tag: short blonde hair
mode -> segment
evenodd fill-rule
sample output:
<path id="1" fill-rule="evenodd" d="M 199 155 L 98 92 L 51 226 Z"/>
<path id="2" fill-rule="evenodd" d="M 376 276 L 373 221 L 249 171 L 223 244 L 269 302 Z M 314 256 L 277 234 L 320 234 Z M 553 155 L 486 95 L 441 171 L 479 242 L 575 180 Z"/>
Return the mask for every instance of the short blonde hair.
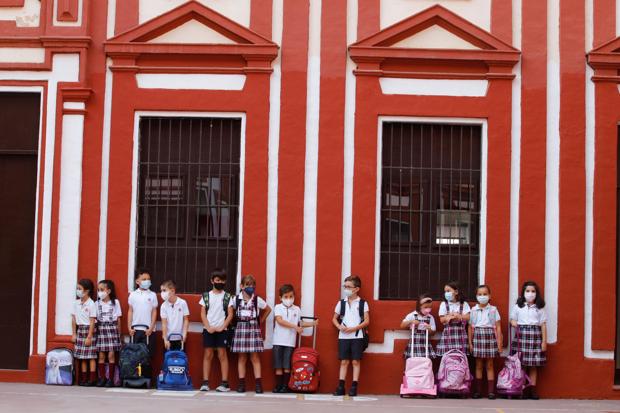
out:
<path id="1" fill-rule="evenodd" d="M 254 276 L 252 275 L 247 275 L 243 277 L 241 281 L 241 285 L 256 285 L 256 280 Z"/>

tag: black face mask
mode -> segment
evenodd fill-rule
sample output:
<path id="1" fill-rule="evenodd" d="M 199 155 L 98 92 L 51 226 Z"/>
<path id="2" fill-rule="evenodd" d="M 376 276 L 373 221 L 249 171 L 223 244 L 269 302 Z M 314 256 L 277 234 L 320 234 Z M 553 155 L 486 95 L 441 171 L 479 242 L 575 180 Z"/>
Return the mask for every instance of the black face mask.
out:
<path id="1" fill-rule="evenodd" d="M 222 290 L 224 289 L 226 284 L 224 283 L 213 283 L 213 285 L 214 289 L 218 290 Z"/>

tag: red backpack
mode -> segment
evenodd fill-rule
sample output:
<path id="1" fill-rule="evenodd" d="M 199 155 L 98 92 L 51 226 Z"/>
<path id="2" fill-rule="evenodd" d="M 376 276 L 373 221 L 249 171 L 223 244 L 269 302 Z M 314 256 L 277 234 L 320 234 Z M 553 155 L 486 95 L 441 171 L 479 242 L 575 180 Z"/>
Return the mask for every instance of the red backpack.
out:
<path id="1" fill-rule="evenodd" d="M 288 386 L 293 392 L 315 393 L 318 389 L 320 384 L 319 354 L 316 348 L 316 327 L 313 327 L 313 344 L 312 348 L 308 347 L 301 347 L 301 335 L 299 335 L 298 346 L 293 353 L 291 363 L 291 374 Z M 311 317 L 301 317 L 301 320 L 308 319 L 316 319 Z"/>

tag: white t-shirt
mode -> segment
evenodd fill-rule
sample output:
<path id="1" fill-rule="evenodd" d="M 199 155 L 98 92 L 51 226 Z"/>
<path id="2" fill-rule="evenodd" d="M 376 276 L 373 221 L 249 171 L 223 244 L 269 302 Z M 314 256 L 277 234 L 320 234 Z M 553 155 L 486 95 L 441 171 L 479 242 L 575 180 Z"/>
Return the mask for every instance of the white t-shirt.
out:
<path id="1" fill-rule="evenodd" d="M 275 324 L 273 339 L 273 345 L 285 346 L 290 347 L 296 347 L 297 332 L 295 329 L 286 327 L 281 325 L 276 321 Z M 299 307 L 295 305 L 287 308 L 284 304 L 277 304 L 274 309 L 274 318 L 280 316 L 283 320 L 295 325 L 299 325 L 301 312 Z"/>
<path id="2" fill-rule="evenodd" d="M 96 318 L 97 314 L 97 310 L 94 301 L 89 297 L 83 304 L 81 299 L 77 299 L 74 303 L 72 313 L 75 318 L 77 325 L 90 325 L 90 318 Z"/>
<path id="3" fill-rule="evenodd" d="M 410 322 L 416 321 L 416 316 L 418 320 L 419 320 L 425 316 L 419 314 L 417 311 L 413 311 L 407 315 L 403 321 Z M 436 325 L 434 317 L 431 315 L 429 315 L 430 320 L 429 322 L 432 331 L 436 331 Z M 423 330 L 425 329 L 426 322 L 422 321 L 418 325 L 418 329 Z"/>
<path id="4" fill-rule="evenodd" d="M 110 300 L 106 302 L 102 300 L 98 300 L 96 304 L 97 316 L 98 322 L 114 322 L 118 320 L 118 318 L 122 316 L 122 312 L 119 300 L 117 299 L 113 302 Z"/>
<path id="5" fill-rule="evenodd" d="M 352 302 L 346 300 L 345 314 L 341 321 L 344 326 L 349 327 L 355 327 L 362 323 L 364 320 L 360 318 L 359 309 L 359 304 L 362 298 L 358 297 Z M 363 338 L 363 332 L 360 330 L 350 333 L 339 331 L 338 339 L 359 339 Z M 340 301 L 336 304 L 334 312 L 340 316 L 340 308 L 342 301 Z M 364 302 L 364 313 L 369 312 L 369 306 L 367 301 Z"/>
<path id="6" fill-rule="evenodd" d="M 511 311 L 510 318 L 512 320 L 516 320 L 518 325 L 541 325 L 547 322 L 547 315 L 544 309 L 540 309 L 534 304 L 531 305 L 525 304 L 522 308 L 515 304 Z"/>
<path id="7" fill-rule="evenodd" d="M 457 301 L 455 302 L 449 302 L 449 312 L 452 313 L 456 313 L 456 314 L 460 313 L 460 309 L 461 303 Z M 446 308 L 446 302 L 442 301 L 439 308 L 439 317 L 444 316 L 448 314 L 448 310 Z M 463 306 L 462 314 L 464 315 L 469 314 L 471 310 L 469 304 L 464 301 Z"/>
<path id="8" fill-rule="evenodd" d="M 217 328 L 223 325 L 225 321 L 227 315 L 224 311 L 223 307 L 223 303 L 225 292 L 217 293 L 216 294 L 212 289 L 209 293 L 209 307 L 207 313 L 207 319 L 210 326 L 214 328 Z M 235 296 L 232 294 L 227 307 L 234 307 Z M 199 303 L 203 308 L 205 305 L 204 299 L 202 296 L 199 301 Z"/>
<path id="9" fill-rule="evenodd" d="M 255 308 L 253 311 L 250 307 L 251 303 L 254 299 L 254 295 L 245 303 L 243 297 L 243 292 L 240 292 L 238 296 L 236 296 L 240 298 L 240 308 L 237 315 L 243 318 L 254 318 L 258 317 Z M 257 296 L 257 305 L 259 310 L 265 309 L 267 307 L 267 303 L 260 297 Z M 236 300 L 232 300 L 233 302 L 233 306 L 236 310 Z"/>
<path id="10" fill-rule="evenodd" d="M 486 307 L 482 308 L 477 304 L 476 304 L 471 311 L 470 316 L 470 324 L 474 327 L 495 327 L 496 322 L 501 320 L 499 312 L 495 306 L 488 304 Z"/>
<path id="11" fill-rule="evenodd" d="M 163 302 L 160 308 L 160 316 L 162 320 L 167 320 L 167 332 L 168 336 L 171 334 L 183 334 L 183 329 L 184 317 L 189 315 L 189 311 L 187 303 L 184 299 L 177 297 L 173 305 L 167 300 Z M 181 337 L 173 337 L 173 340 L 179 340 Z"/>
<path id="12" fill-rule="evenodd" d="M 152 310 L 157 308 L 158 303 L 156 294 L 150 290 L 137 289 L 130 293 L 128 300 L 128 303 L 131 307 L 133 311 L 133 315 L 131 321 L 132 325 L 142 325 L 151 326 L 151 314 Z M 147 330 L 143 327 L 137 327 L 136 330 Z M 155 330 L 155 326 L 153 326 L 153 331 Z"/>

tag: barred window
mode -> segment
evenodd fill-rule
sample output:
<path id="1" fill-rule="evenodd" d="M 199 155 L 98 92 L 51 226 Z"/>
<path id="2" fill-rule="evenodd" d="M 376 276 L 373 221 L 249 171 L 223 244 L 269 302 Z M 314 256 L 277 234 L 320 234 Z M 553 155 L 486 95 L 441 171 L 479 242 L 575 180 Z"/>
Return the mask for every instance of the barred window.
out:
<path id="1" fill-rule="evenodd" d="M 382 138 L 382 168 L 380 256 L 380 279 L 379 294 L 381 299 L 415 299 L 422 293 L 429 293 L 435 298 L 441 298 L 444 284 L 452 280 L 458 280 L 465 291 L 472 291 L 478 283 L 481 155 L 481 127 L 477 125 L 449 125 L 395 122 L 384 122 Z"/>
<path id="2" fill-rule="evenodd" d="M 177 284 L 177 291 L 185 293 L 199 293 L 207 290 L 210 285 L 209 273 L 220 266 L 228 271 L 228 287 L 234 289 L 238 258 L 240 151 L 241 120 L 228 118 L 191 118 L 143 117 L 140 122 L 139 163 L 138 233 L 136 251 L 136 267 L 145 267 L 151 269 L 154 286 L 166 279 L 173 279 Z"/>

